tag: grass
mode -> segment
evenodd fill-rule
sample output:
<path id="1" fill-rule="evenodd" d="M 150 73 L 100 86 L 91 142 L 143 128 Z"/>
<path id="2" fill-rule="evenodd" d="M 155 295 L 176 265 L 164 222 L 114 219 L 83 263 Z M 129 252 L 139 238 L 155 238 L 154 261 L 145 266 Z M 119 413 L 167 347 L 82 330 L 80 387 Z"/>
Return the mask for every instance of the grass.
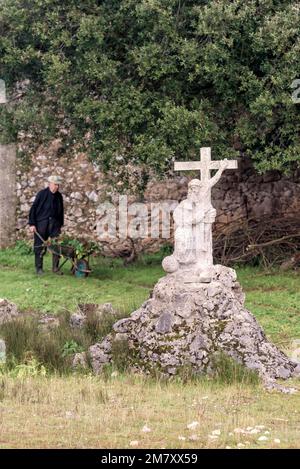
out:
<path id="1" fill-rule="evenodd" d="M 88 350 L 90 346 L 102 341 L 106 335 L 111 332 L 113 324 L 123 316 L 114 311 L 113 313 L 100 316 L 96 314 L 89 314 L 82 328 L 75 328 L 70 325 L 70 316 L 67 314 L 63 314 L 58 317 L 58 323 L 55 327 L 40 326 L 38 317 L 28 316 L 24 315 L 17 319 L 0 325 L 0 337 L 5 340 L 6 350 L 6 363 L 5 367 L 6 371 L 14 370 L 19 366 L 27 365 L 33 361 L 42 364 L 47 371 L 64 374 L 73 372 L 72 361 L 75 353 L 79 353 Z M 117 354 L 117 362 L 120 363 L 120 357 L 125 366 L 127 364 L 129 351 L 119 350 Z"/>
<path id="2" fill-rule="evenodd" d="M 300 337 L 300 323 L 299 319 L 300 309 L 300 276 L 299 272 L 293 271 L 283 273 L 276 271 L 265 272 L 259 269 L 247 268 L 237 270 L 239 280 L 243 288 L 246 295 L 246 306 L 256 317 L 267 334 L 277 343 L 287 346 L 291 339 Z"/>
<path id="3" fill-rule="evenodd" d="M 159 255 L 148 256 L 137 263 L 125 268 L 120 260 L 98 258 L 92 259 L 92 273 L 87 279 L 78 279 L 70 274 L 70 264 L 63 266 L 64 276 L 56 276 L 51 273 L 51 258 L 49 254 L 45 258 L 45 266 L 46 274 L 42 277 L 37 277 L 34 271 L 32 255 L 22 255 L 17 248 L 0 251 L 0 296 L 16 303 L 21 310 L 29 312 L 36 311 L 43 313 L 61 313 L 66 311 L 75 312 L 78 303 L 102 303 L 109 302 L 124 315 L 128 314 L 140 306 L 149 296 L 150 291 L 159 278 L 164 275 L 160 262 Z M 300 338 L 300 323 L 299 319 L 300 305 L 300 275 L 296 272 L 284 272 L 272 271 L 267 273 L 258 268 L 247 268 L 237 268 L 238 278 L 246 294 L 246 306 L 257 318 L 269 337 L 277 343 L 286 347 L 293 338 Z"/>
<path id="4" fill-rule="evenodd" d="M 80 373 L 61 376 L 51 373 L 29 357 L 28 363 L 0 373 L 0 448 L 225 448 L 298 448 L 300 444 L 300 394 L 290 395 L 266 392 L 260 384 L 244 379 L 239 370 L 235 370 L 235 379 L 191 379 L 184 374 L 169 382 L 164 382 L 158 379 L 119 372 L 109 368 L 99 377 Z M 93 274 L 85 280 L 75 279 L 69 272 L 69 267 L 64 267 L 65 276 L 59 277 L 50 273 L 51 258 L 47 255 L 45 265 L 48 274 L 40 278 L 34 274 L 33 255 L 23 255 L 17 248 L 0 251 L 0 296 L 16 303 L 25 316 L 29 312 L 62 314 L 75 311 L 78 303 L 100 303 L 111 302 L 120 314 L 128 314 L 139 306 L 149 297 L 149 293 L 155 283 L 163 274 L 158 255 L 148 256 L 132 266 L 125 268 L 119 260 L 93 259 Z M 283 349 L 288 351 L 292 339 L 300 337 L 300 275 L 295 272 L 264 272 L 258 268 L 237 268 L 238 278 L 246 294 L 246 306 L 255 315 L 269 337 Z M 72 337 L 67 335 L 57 339 L 61 345 L 66 340 L 71 342 Z M 194 430 L 187 429 L 187 425 L 194 421 L 200 422 Z M 299 381 L 295 380 L 288 384 L 299 387 Z M 151 432 L 141 432 L 145 424 Z"/>
<path id="5" fill-rule="evenodd" d="M 164 274 L 159 265 L 153 265 L 146 269 L 146 265 L 123 268 L 121 261 L 103 259 L 90 262 L 94 273 L 85 279 L 78 279 L 71 275 L 69 263 L 63 267 L 64 276 L 56 276 L 51 273 L 51 258 L 47 254 L 44 264 L 46 274 L 40 278 L 36 276 L 33 265 L 33 256 L 27 255 L 21 255 L 13 249 L 0 250 L 0 296 L 16 303 L 20 309 L 27 311 L 39 311 L 43 313 L 57 313 L 66 310 L 75 311 L 78 303 L 99 303 L 111 302 L 117 308 L 129 313 L 132 308 L 137 308 L 149 295 L 149 291 L 158 278 Z"/>
<path id="6" fill-rule="evenodd" d="M 134 440 L 137 448 L 224 448 L 228 446 L 232 448 L 298 448 L 300 440 L 300 395 L 290 395 L 268 394 L 259 386 L 246 386 L 239 384 L 225 386 L 217 382 L 207 380 L 185 383 L 178 381 L 166 383 L 133 375 L 114 374 L 115 377 L 104 378 L 92 376 L 45 377 L 41 376 L 20 378 L 0 377 L 1 398 L 0 403 L 0 448 L 129 448 Z M 193 422 L 199 422 L 195 429 L 189 430 L 186 426 Z M 250 433 L 255 426 L 265 427 L 256 429 L 257 433 Z M 141 429 L 146 425 L 152 431 L 146 432 Z M 257 440 L 262 436 L 266 437 L 264 441 Z M 214 432 L 219 434 L 212 438 Z"/>

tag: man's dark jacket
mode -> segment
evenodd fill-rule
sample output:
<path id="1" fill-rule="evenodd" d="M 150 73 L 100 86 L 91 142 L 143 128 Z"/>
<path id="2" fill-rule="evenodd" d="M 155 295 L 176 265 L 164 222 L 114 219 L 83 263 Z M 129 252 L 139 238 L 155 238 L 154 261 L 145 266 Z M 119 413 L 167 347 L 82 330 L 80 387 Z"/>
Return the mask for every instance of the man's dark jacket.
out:
<path id="1" fill-rule="evenodd" d="M 29 226 L 36 226 L 40 222 L 49 218 L 50 216 L 56 220 L 61 227 L 64 223 L 64 215 L 63 198 L 60 192 L 57 191 L 56 193 L 52 194 L 49 187 L 38 192 L 36 197 L 30 210 L 29 217 Z"/>

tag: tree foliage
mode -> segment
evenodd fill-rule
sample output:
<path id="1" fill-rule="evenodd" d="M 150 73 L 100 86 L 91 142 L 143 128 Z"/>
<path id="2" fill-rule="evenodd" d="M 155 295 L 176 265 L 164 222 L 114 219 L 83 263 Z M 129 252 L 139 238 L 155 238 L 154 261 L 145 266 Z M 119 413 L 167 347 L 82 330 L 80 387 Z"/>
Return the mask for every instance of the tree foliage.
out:
<path id="1" fill-rule="evenodd" d="M 5 80 L 12 99 L 9 106 L 1 107 L 1 139 L 22 141 L 26 151 L 55 137 L 62 139 L 65 150 L 71 151 L 75 147 L 85 151 L 106 170 L 120 176 L 134 165 L 166 175 L 174 158 L 180 160 L 197 158 L 200 146 L 212 146 L 214 158 L 250 154 L 259 170 L 276 169 L 287 171 L 296 166 L 300 158 L 299 129 L 299 106 L 293 102 L 291 84 L 300 74 L 300 3 L 289 0 L 158 0 L 67 0 L 0 0 L 0 77 Z"/>

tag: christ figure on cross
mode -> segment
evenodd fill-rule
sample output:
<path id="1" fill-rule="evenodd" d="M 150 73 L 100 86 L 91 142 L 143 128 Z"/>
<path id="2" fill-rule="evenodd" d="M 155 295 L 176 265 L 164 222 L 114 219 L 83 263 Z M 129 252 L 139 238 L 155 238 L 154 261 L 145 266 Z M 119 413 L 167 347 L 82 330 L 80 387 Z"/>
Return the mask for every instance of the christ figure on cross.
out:
<path id="1" fill-rule="evenodd" d="M 224 170 L 237 168 L 237 161 L 230 161 L 226 160 L 218 161 L 211 161 L 210 156 L 210 148 L 201 148 L 201 158 L 200 162 L 175 162 L 175 170 L 183 170 L 200 169 L 201 173 L 201 180 L 197 179 L 193 179 L 188 186 L 188 194 L 187 199 L 183 200 L 175 209 L 173 215 L 175 223 L 175 245 L 174 254 L 163 261 L 163 267 L 167 272 L 186 271 L 196 273 L 199 282 L 209 282 L 211 279 L 211 269 L 213 265 L 212 230 L 212 224 L 215 220 L 216 212 L 211 203 L 211 189 L 219 180 Z M 209 176 L 212 169 L 217 169 L 217 173 L 212 177 Z M 190 278 L 195 279 L 195 275 Z"/>

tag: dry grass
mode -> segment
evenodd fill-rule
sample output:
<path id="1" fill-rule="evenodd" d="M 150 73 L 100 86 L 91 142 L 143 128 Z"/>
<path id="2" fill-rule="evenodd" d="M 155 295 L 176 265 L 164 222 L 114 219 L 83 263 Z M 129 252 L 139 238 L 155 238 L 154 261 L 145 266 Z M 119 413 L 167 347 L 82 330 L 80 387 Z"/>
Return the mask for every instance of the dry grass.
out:
<path id="1" fill-rule="evenodd" d="M 49 365 L 50 351 L 43 358 L 31 344 L 22 351 L 34 350 L 40 365 L 21 364 L 0 374 L 0 448 L 129 448 L 132 441 L 138 441 L 138 448 L 300 448 L 300 391 L 295 395 L 268 393 L 259 386 L 242 378 L 242 384 L 232 381 L 225 382 L 204 380 L 196 382 L 189 379 L 166 384 L 154 379 L 148 379 L 127 374 L 119 374 L 116 378 L 76 375 L 58 377 L 54 374 L 45 376 L 32 376 L 36 373 L 41 375 L 42 365 Z M 0 251 L 0 263 L 2 270 L 0 296 L 15 301 L 24 310 L 55 313 L 75 310 L 78 303 L 100 303 L 112 301 L 115 307 L 121 304 L 124 314 L 132 311 L 148 297 L 150 289 L 162 274 L 160 263 L 139 264 L 126 269 L 115 264 L 105 263 L 94 266 L 94 274 L 86 281 L 77 281 L 67 271 L 62 279 L 47 273 L 43 279 L 34 277 L 31 257 L 9 251 Z M 300 330 L 299 321 L 299 273 L 289 272 L 282 273 L 272 272 L 268 275 L 256 269 L 245 268 L 238 270 L 239 279 L 247 295 L 247 306 L 257 317 L 269 337 L 283 349 L 291 353 L 291 341 L 299 337 Z M 62 345 L 73 337 L 62 337 L 56 352 L 61 353 Z M 22 378 L 17 374 L 24 372 L 23 365 L 33 375 Z M 200 423 L 192 430 L 187 429 L 187 425 L 195 421 Z M 7 345 L 17 354 L 16 348 L 8 345 L 14 341 L 7 339 Z M 300 388 L 298 381 L 287 385 Z M 150 432 L 140 431 L 146 424 Z M 266 428 L 254 428 L 258 425 Z"/>
<path id="2" fill-rule="evenodd" d="M 79 375 L 64 377 L 48 376 L 13 378 L 6 375 L 0 377 L 0 448 L 130 448 L 130 442 L 137 441 L 140 448 L 224 448 L 228 446 L 232 448 L 298 448 L 300 444 L 300 395 L 286 395 L 266 392 L 259 386 L 247 386 L 240 384 L 226 386 L 207 380 L 183 384 L 179 381 L 166 383 L 129 374 L 119 376 L 105 378 Z M 257 429 L 258 433 L 243 433 L 246 429 L 257 425 L 266 427 Z M 187 425 L 195 421 L 200 422 L 194 430 L 187 429 Z M 145 425 L 152 430 L 148 432 L 141 431 Z M 268 439 L 259 442 L 261 435 Z M 221 434 L 210 437 L 214 431 Z"/>

